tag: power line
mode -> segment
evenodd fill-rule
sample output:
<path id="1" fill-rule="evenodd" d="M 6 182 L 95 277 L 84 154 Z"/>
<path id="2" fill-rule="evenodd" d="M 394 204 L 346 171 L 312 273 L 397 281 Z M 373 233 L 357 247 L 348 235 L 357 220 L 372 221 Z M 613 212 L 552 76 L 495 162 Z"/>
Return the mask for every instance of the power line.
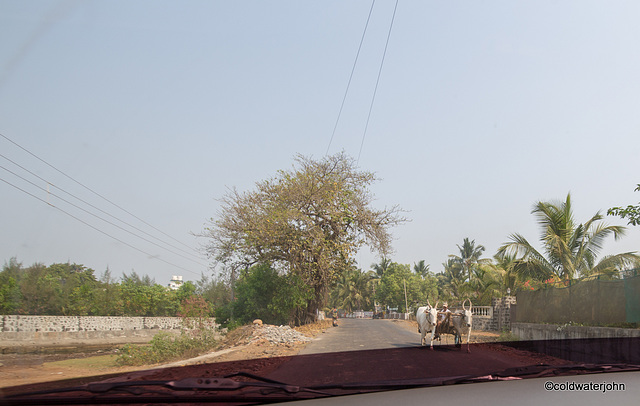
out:
<path id="1" fill-rule="evenodd" d="M 361 144 L 358 156 L 356 163 L 359 162 L 364 142 L 370 119 L 372 110 L 374 103 L 380 78 L 386 54 L 393 25 L 399 0 L 396 1 L 391 21 L 381 62 L 373 94 L 366 123 L 362 138 Z"/>
<path id="2" fill-rule="evenodd" d="M 329 144 L 325 155 L 328 155 L 330 147 L 336 132 L 337 128 L 343 109 L 350 86 L 356 66 L 362 46 L 364 40 L 371 16 L 375 4 L 375 0 L 373 0 L 371 6 L 361 39 L 354 62 L 352 67 L 351 72 L 346 88 L 339 111 L 333 130 Z"/>
<path id="3" fill-rule="evenodd" d="M 0 136 L 45 164 L 64 176 L 99 197 L 143 223 L 148 226 L 167 237 L 180 244 L 181 244 L 190 249 L 194 249 L 193 248 L 176 239 L 168 234 L 150 224 L 132 213 L 85 185 L 68 175 L 43 159 L 39 157 L 30 151 L 18 144 L 0 132 Z"/>
<path id="4" fill-rule="evenodd" d="M 99 229 L 75 216 L 52 204 L 19 187 L 13 184 L 2 178 L 0 180 L 9 185 L 38 200 L 56 209 L 80 222 L 105 235 L 129 247 L 150 257 L 182 270 L 198 275 L 200 274 L 178 265 L 174 264 L 163 259 L 157 256 L 151 254 L 130 244 L 123 241 L 118 238 L 111 235 Z"/>
<path id="5" fill-rule="evenodd" d="M 173 254 L 181 257 L 202 266 L 207 266 L 199 262 L 190 258 L 168 249 L 150 240 L 140 236 L 124 228 L 89 211 L 59 196 L 36 184 L 14 172 L 0 165 L 0 168 L 10 173 L 26 182 L 47 193 L 78 209 L 107 223 L 117 228 L 143 240 L 152 244 Z"/>
<path id="6" fill-rule="evenodd" d="M 76 199 L 98 211 L 140 232 L 177 250 L 196 258 L 201 259 L 197 255 L 169 243 L 113 215 L 78 197 L 45 179 L 2 154 L 0 154 L 1 157 L 49 185 Z M 76 207 L 73 203 L 68 202 L 52 193 L 47 191 L 62 200 Z M 3 167 L 2 168 L 19 177 L 20 176 Z M 159 247 L 173 253 L 172 251 L 160 246 Z M 82 210 L 90 214 L 95 215 L 79 207 Z M 23 178 L 22 179 L 30 183 L 31 182 Z M 134 235 L 134 234 L 127 230 L 124 230 Z M 109 222 L 107 220 L 101 219 L 104 221 Z M 40 187 L 32 183 L 36 187 Z M 138 237 L 144 239 L 144 238 L 136 235 Z M 117 225 L 113 225 L 119 228 Z M 158 245 L 152 242 L 154 245 Z"/>

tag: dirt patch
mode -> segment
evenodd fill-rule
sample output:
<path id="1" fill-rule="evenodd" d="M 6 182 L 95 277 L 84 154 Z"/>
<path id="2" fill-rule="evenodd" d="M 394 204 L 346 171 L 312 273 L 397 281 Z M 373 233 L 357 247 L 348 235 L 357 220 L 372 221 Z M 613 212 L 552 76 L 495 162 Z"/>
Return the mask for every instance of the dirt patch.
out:
<path id="1" fill-rule="evenodd" d="M 244 360 L 260 358 L 282 357 L 296 355 L 300 350 L 306 346 L 307 342 L 293 340 L 286 342 L 275 344 L 260 334 L 262 330 L 257 327 L 251 325 L 238 328 L 228 333 L 219 349 L 231 349 L 235 348 L 235 350 L 215 357 L 215 361 L 209 360 L 202 362 L 222 362 Z M 312 338 L 332 327 L 332 320 L 325 320 L 319 322 L 293 328 L 296 332 L 300 333 L 306 337 Z"/>
<path id="2" fill-rule="evenodd" d="M 296 355 L 307 343 L 299 339 L 298 334 L 311 338 L 331 328 L 331 321 L 328 320 L 291 329 L 283 326 L 243 326 L 229 332 L 215 351 L 189 360 L 184 360 L 163 365 L 131 367 L 119 367 L 115 365 L 117 349 L 106 351 L 79 353 L 55 354 L 4 354 L 0 356 L 0 387 L 6 387 L 64 379 L 146 370 L 150 368 L 163 368 L 171 366 L 194 365 L 253 359 L 281 357 Z M 85 360 L 69 363 L 68 360 Z M 272 341 L 281 340 L 276 344 Z M 279 335 L 280 330 L 285 333 Z"/>

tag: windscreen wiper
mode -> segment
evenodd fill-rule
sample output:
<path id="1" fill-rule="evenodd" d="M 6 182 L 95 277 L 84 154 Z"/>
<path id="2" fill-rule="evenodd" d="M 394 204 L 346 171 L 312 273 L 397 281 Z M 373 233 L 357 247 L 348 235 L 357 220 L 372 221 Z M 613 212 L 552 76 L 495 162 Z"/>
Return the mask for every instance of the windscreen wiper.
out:
<path id="1" fill-rule="evenodd" d="M 470 383 L 524 379 L 529 378 L 611 372 L 640 371 L 640 365 L 628 364 L 570 364 L 558 366 L 545 364 L 510 368 L 485 375 L 468 375 L 354 383 L 317 385 L 305 387 L 288 384 L 245 372 L 241 372 L 217 378 L 188 378 L 177 380 L 159 380 L 92 383 L 74 387 L 38 391 L 8 396 L 0 400 L 0 404 L 32 405 L 47 404 L 92 404 L 186 403 L 194 402 L 207 403 L 218 403 L 231 402 L 241 404 L 260 404 L 390 390 L 407 389 Z M 249 381 L 239 381 L 231 378 L 242 377 L 252 379 Z"/>
<path id="2" fill-rule="evenodd" d="M 81 404 L 117 404 L 205 402 L 210 403 L 239 402 L 243 404 L 280 402 L 329 396 L 334 395 L 316 389 L 292 385 L 244 372 L 239 372 L 222 377 L 204 378 L 195 377 L 176 380 L 151 380 L 91 383 L 79 386 L 36 391 L 8 396 L 0 400 L 0 405 Z M 243 377 L 252 379 L 252 381 L 241 381 L 230 379 L 235 377 Z"/>

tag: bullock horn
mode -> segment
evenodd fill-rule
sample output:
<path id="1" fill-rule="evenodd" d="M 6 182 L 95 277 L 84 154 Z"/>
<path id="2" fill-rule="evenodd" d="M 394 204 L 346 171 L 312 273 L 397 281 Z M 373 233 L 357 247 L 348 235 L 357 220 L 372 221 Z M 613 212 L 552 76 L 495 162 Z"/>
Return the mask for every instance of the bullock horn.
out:
<path id="1" fill-rule="evenodd" d="M 467 300 L 469 300 L 470 303 L 470 300 L 468 299 L 465 299 L 462 304 L 463 309 L 466 310 L 467 310 L 465 307 L 465 302 L 466 304 Z"/>
<path id="2" fill-rule="evenodd" d="M 427 303 L 428 307 L 431 307 L 429 300 L 427 300 Z"/>
<path id="3" fill-rule="evenodd" d="M 435 307 L 437 310 L 439 302 L 440 301 L 436 301 L 436 305 Z"/>

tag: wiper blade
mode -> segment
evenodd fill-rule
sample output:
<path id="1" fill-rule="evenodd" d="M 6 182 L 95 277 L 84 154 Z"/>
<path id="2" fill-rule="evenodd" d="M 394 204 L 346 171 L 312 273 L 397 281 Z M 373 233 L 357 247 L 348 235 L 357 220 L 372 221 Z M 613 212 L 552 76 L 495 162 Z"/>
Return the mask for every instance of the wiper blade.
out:
<path id="1" fill-rule="evenodd" d="M 244 372 L 213 378 L 194 377 L 177 380 L 159 380 L 92 383 L 80 386 L 25 393 L 5 397 L 2 401 L 8 404 L 31 405 L 35 404 L 146 403 L 178 403 L 201 402 L 217 403 L 226 402 L 257 403 L 268 403 L 369 392 L 439 386 L 468 383 L 511 380 L 559 375 L 633 371 L 640 371 L 640 365 L 628 364 L 572 364 L 557 366 L 545 364 L 511 368 L 485 375 L 468 375 L 400 380 L 320 385 L 305 387 L 288 384 Z M 236 381 L 233 377 L 244 377 L 254 381 Z M 75 392 L 83 392 L 89 395 L 63 396 Z"/>
<path id="2" fill-rule="evenodd" d="M 213 403 L 234 401 L 263 402 L 280 402 L 300 398 L 307 398 L 309 393 L 315 397 L 334 396 L 331 394 L 313 389 L 284 383 L 244 372 L 240 372 L 222 377 L 203 378 L 199 377 L 193 377 L 176 380 L 157 380 L 91 383 L 79 386 L 30 392 L 8 396 L 4 398 L 5 402 L 23 405 L 32 404 L 42 404 L 89 403 L 93 401 L 97 403 L 148 403 L 208 401 Z M 90 396 L 58 397 L 42 397 L 43 395 L 66 394 L 76 392 L 89 392 Z M 230 379 L 234 377 L 245 377 L 255 381 L 239 381 Z M 253 388 L 261 391 L 242 391 L 247 388 Z M 278 393 L 288 395 L 285 397 L 271 396 Z M 184 397 L 182 391 L 187 391 L 192 393 Z M 104 397 L 100 395 L 117 395 L 109 397 Z"/>

